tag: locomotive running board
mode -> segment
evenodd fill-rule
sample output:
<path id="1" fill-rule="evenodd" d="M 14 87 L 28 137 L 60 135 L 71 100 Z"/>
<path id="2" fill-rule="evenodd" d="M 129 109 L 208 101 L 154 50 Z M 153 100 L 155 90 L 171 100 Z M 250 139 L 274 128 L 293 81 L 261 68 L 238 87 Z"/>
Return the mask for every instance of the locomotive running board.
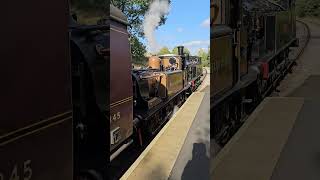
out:
<path id="1" fill-rule="evenodd" d="M 132 138 L 131 140 L 128 141 L 130 142 L 125 143 L 113 153 L 112 153 L 110 157 L 110 161 L 111 161 L 115 158 L 124 150 L 133 143 L 133 142 Z"/>

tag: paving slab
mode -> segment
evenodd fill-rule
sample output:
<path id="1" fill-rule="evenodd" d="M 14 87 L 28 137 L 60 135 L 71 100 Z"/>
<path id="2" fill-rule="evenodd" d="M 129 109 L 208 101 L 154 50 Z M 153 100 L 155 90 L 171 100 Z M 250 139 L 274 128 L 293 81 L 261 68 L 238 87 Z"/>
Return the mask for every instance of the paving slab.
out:
<path id="1" fill-rule="evenodd" d="M 273 170 L 280 156 L 282 150 L 286 142 L 304 102 L 304 98 L 279 97 L 281 98 L 268 97 L 262 102 L 234 136 L 211 163 L 210 175 L 211 179 L 216 180 L 268 180 L 272 177 Z"/>
<path id="2" fill-rule="evenodd" d="M 183 145 L 176 161 L 170 175 L 169 180 L 189 180 L 200 179 L 209 180 L 210 152 L 210 87 L 206 86 L 200 91 L 205 93 L 205 94 L 201 104 L 193 122 L 189 130 L 185 141 Z"/>
<path id="3" fill-rule="evenodd" d="M 122 177 L 121 179 L 136 180 L 150 180 L 155 179 L 159 180 L 163 179 L 168 179 L 180 151 L 184 143 L 185 139 L 199 108 L 204 96 L 204 92 L 196 92 L 191 95 L 178 111 L 169 121 L 152 141 L 139 157 L 127 171 Z"/>

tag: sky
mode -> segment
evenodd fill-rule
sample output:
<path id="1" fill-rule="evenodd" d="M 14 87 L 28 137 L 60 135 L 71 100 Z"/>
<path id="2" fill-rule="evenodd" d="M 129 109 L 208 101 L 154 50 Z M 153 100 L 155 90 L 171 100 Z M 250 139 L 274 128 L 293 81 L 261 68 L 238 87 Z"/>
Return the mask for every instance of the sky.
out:
<path id="1" fill-rule="evenodd" d="M 171 0 L 170 8 L 170 12 L 167 16 L 167 20 L 165 24 L 161 26 L 159 26 L 155 33 L 157 41 L 159 45 L 168 47 L 170 51 L 176 46 L 183 45 L 188 48 L 191 52 L 195 56 L 200 48 L 207 50 L 209 46 L 210 32 L 210 23 L 209 19 L 210 13 L 210 0 Z M 147 45 L 145 38 L 142 42 Z"/>

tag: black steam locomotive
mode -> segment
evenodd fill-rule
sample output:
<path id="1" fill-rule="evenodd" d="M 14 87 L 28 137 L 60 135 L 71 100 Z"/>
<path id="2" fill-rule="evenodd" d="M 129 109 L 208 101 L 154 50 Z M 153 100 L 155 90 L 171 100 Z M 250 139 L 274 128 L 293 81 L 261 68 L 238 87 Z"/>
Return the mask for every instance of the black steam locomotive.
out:
<path id="1" fill-rule="evenodd" d="M 294 47 L 298 45 L 298 41 L 296 37 L 295 0 L 284 0 L 277 2 L 266 0 L 216 0 L 211 2 L 211 50 L 211 67 L 212 71 L 211 86 L 211 138 L 221 145 L 224 145 L 241 125 L 244 117 L 251 112 L 268 92 L 276 87 L 278 82 L 282 78 L 293 63 L 289 58 L 290 47 Z"/>

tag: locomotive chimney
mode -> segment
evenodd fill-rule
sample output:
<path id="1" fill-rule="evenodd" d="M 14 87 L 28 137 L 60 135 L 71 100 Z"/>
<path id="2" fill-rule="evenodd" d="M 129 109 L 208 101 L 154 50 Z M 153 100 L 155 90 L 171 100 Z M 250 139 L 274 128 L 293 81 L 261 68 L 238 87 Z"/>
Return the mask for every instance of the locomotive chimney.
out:
<path id="1" fill-rule="evenodd" d="M 183 56 L 184 56 L 184 46 L 180 46 L 176 47 L 178 48 L 178 55 Z"/>
<path id="2" fill-rule="evenodd" d="M 187 60 L 189 60 L 189 55 L 190 54 L 186 53 L 185 58 Z"/>
<path id="3" fill-rule="evenodd" d="M 184 53 L 184 46 L 179 46 L 177 47 L 178 49 L 178 55 L 181 56 L 182 62 L 182 70 L 185 70 L 186 66 L 186 57 Z"/>

